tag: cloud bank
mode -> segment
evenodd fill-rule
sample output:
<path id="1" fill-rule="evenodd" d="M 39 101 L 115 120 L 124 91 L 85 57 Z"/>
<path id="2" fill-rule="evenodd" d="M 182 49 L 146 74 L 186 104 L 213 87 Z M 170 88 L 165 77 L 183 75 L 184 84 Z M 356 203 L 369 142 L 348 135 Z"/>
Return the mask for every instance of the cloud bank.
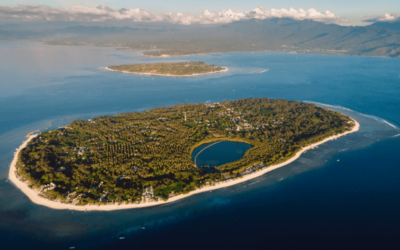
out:
<path id="1" fill-rule="evenodd" d="M 346 24 L 348 20 L 342 19 L 329 11 L 321 12 L 314 9 L 305 10 L 301 9 L 297 10 L 292 8 L 288 9 L 275 9 L 267 10 L 261 7 L 255 8 L 253 11 L 223 10 L 217 13 L 206 10 L 201 14 L 196 16 L 184 13 L 173 13 L 169 12 L 158 15 L 139 9 L 124 9 L 116 10 L 103 6 L 94 7 L 76 6 L 68 8 L 54 8 L 43 5 L 19 5 L 17 6 L 0 6 L 0 19 L 5 20 L 10 20 L 14 19 L 27 21 L 34 20 L 65 21 L 92 21 L 94 22 L 110 20 L 130 20 L 134 22 L 167 22 L 184 25 L 197 24 L 212 24 L 229 23 L 234 21 L 247 20 L 253 18 L 261 19 L 276 18 L 291 18 L 297 20 L 303 20 L 307 19 L 325 23 Z"/>
<path id="2" fill-rule="evenodd" d="M 368 16 L 367 15 L 363 21 L 364 22 L 369 22 L 373 23 L 378 22 L 389 22 L 400 21 L 400 16 L 396 14 L 391 14 L 387 13 L 383 15 L 373 16 L 374 17 Z"/>

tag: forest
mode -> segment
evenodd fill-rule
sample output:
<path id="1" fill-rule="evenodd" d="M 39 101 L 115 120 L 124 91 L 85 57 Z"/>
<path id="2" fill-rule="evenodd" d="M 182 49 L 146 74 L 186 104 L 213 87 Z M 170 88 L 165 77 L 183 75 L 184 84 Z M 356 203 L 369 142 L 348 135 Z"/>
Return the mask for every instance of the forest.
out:
<path id="1" fill-rule="evenodd" d="M 141 112 L 134 112 L 74 121 L 66 126 L 55 130 L 43 131 L 28 144 L 19 154 L 17 168 L 17 175 L 29 183 L 30 187 L 39 191 L 41 196 L 53 200 L 78 205 L 120 203 L 139 203 L 151 201 L 164 200 L 217 182 L 240 177 L 253 171 L 282 162 L 290 158 L 303 147 L 349 130 L 355 125 L 352 119 L 337 112 L 302 102 L 262 98 L 249 98 L 210 104 L 199 103 L 195 104 L 186 103 L 167 107 L 161 107 Z M 192 160 L 191 153 L 199 145 L 221 140 L 241 141 L 253 145 L 240 160 L 219 166 L 196 166 Z"/>
<path id="2" fill-rule="evenodd" d="M 203 62 L 180 62 L 176 63 L 165 63 L 143 64 L 137 64 L 114 66 L 110 66 L 106 68 L 116 71 L 132 73 L 141 74 L 164 75 L 175 76 L 188 76 L 218 72 L 225 70 L 227 68 L 212 65 L 208 65 Z"/>

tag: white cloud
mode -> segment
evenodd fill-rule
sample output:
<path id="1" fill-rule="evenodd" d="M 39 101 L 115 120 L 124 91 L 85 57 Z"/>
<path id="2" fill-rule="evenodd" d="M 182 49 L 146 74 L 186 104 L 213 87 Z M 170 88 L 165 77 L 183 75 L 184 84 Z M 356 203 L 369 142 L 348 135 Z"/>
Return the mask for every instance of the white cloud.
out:
<path id="1" fill-rule="evenodd" d="M 333 13 L 329 11 L 321 12 L 316 10 L 312 8 L 308 10 L 301 9 L 297 10 L 292 8 L 288 9 L 276 9 L 266 10 L 262 7 L 258 7 L 251 12 L 246 16 L 260 19 L 273 18 L 290 18 L 298 20 L 303 20 L 307 19 L 321 22 L 328 23 L 346 24 L 347 20 L 341 18 Z"/>
<path id="2" fill-rule="evenodd" d="M 0 19 L 43 20 L 83 21 L 129 20 L 136 22 L 168 22 L 186 25 L 195 24 L 205 24 L 228 23 L 235 21 L 246 20 L 253 18 L 261 19 L 274 18 L 290 18 L 298 20 L 303 20 L 307 19 L 327 23 L 347 24 L 347 20 L 341 18 L 328 11 L 321 12 L 314 9 L 304 10 L 302 9 L 296 10 L 292 8 L 288 9 L 276 9 L 266 10 L 261 7 L 256 8 L 252 11 L 247 11 L 243 12 L 236 10 L 223 10 L 217 13 L 206 10 L 200 15 L 194 16 L 184 13 L 164 13 L 160 15 L 155 14 L 139 9 L 121 9 L 117 11 L 104 6 L 93 7 L 77 6 L 66 8 L 54 8 L 42 5 L 19 5 L 17 6 L 0 6 Z"/>
<path id="3" fill-rule="evenodd" d="M 393 14 L 387 13 L 383 15 L 373 16 L 366 16 L 363 22 L 373 22 L 371 23 L 380 22 L 391 22 L 395 21 L 400 20 L 400 16 L 396 14 Z"/>

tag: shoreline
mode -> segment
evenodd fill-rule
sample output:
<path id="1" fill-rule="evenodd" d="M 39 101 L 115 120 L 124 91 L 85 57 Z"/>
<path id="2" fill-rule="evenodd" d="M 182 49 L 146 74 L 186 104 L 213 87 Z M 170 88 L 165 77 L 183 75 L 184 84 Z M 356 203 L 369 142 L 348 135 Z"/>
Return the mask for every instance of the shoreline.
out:
<path id="1" fill-rule="evenodd" d="M 158 206 L 174 202 L 191 196 L 200 193 L 210 191 L 235 185 L 255 178 L 282 167 L 291 163 L 298 159 L 301 155 L 303 153 L 310 149 L 314 149 L 315 147 L 324 143 L 358 131 L 361 125 L 355 120 L 351 118 L 356 123 L 352 130 L 343 133 L 338 135 L 331 136 L 321 141 L 303 148 L 294 156 L 288 160 L 284 162 L 264 168 L 253 173 L 234 179 L 219 182 L 212 186 L 206 186 L 200 189 L 197 189 L 187 194 L 183 194 L 172 197 L 165 201 L 156 201 L 137 204 L 117 204 L 97 205 L 75 206 L 75 205 L 52 201 L 45 198 L 40 197 L 36 191 L 28 187 L 28 184 L 18 179 L 15 173 L 16 169 L 16 165 L 20 151 L 27 146 L 28 142 L 38 135 L 31 135 L 17 150 L 14 154 L 14 157 L 11 163 L 9 173 L 9 178 L 13 184 L 25 194 L 33 203 L 54 209 L 61 210 L 67 210 L 65 209 L 80 211 L 110 211 L 128 209 L 149 207 L 154 206 Z"/>
<path id="2" fill-rule="evenodd" d="M 214 72 L 204 73 L 199 74 L 185 75 L 180 75 L 162 74 L 144 73 L 138 73 L 126 71 L 120 71 L 111 69 L 108 67 L 104 67 L 104 69 L 111 71 L 123 73 L 133 74 L 142 75 L 160 76 L 177 77 L 189 77 L 203 75 L 211 74 L 216 73 L 224 72 L 228 71 L 228 67 L 221 67 L 224 69 L 219 71 Z"/>
<path id="3" fill-rule="evenodd" d="M 143 51 L 140 55 L 147 57 L 163 58 L 170 57 L 179 57 L 190 56 L 203 55 L 214 54 L 235 53 L 251 53 L 266 52 L 279 53 L 296 54 L 300 54 L 321 55 L 325 55 L 340 56 L 363 57 L 382 58 L 386 58 L 399 59 L 399 57 L 393 57 L 389 55 L 385 56 L 368 55 L 356 54 L 348 54 L 337 52 L 339 53 L 318 53 L 317 51 L 313 52 L 295 51 L 290 51 L 268 50 L 253 50 L 255 51 L 247 50 L 240 50 L 238 51 L 229 51 L 213 52 L 207 53 L 209 52 L 203 52 L 194 54 L 172 55 L 167 54 L 163 54 L 159 56 L 151 55 L 145 55 Z M 122 49 L 125 50 L 139 50 L 140 52 L 140 49 Z M 145 50 L 148 51 L 152 51 L 150 50 Z"/>
<path id="4" fill-rule="evenodd" d="M 34 130 L 36 131 L 29 132 L 25 137 L 29 138 L 30 136 L 37 132 L 40 132 L 40 130 Z"/>
<path id="5" fill-rule="evenodd" d="M 192 54 L 179 55 L 175 55 L 163 54 L 159 56 L 151 55 L 147 55 L 143 54 L 147 51 L 141 53 L 142 56 L 151 57 L 159 58 L 174 57 L 194 56 L 197 55 L 219 54 L 223 53 L 240 52 L 240 51 L 222 52 L 216 52 L 206 53 L 208 52 Z M 244 52 L 255 52 L 253 51 L 241 51 Z M 258 51 L 256 52 L 260 52 L 260 51 Z"/>

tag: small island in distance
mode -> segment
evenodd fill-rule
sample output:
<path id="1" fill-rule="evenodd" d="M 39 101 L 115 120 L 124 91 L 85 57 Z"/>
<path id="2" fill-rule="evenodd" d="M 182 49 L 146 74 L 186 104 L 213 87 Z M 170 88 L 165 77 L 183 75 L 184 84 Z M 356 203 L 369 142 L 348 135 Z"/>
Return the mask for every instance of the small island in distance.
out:
<path id="1" fill-rule="evenodd" d="M 227 69 L 229 68 L 212 65 L 208 65 L 203 62 L 180 62 L 176 63 L 165 63 L 143 64 L 137 64 L 114 66 L 110 66 L 106 67 L 106 69 L 119 72 L 137 74 L 145 74 L 162 76 L 166 76 L 185 77 L 205 74 L 216 73 L 229 70 Z"/>
<path id="2" fill-rule="evenodd" d="M 129 207 L 142 207 L 180 199 L 196 193 L 232 185 L 255 177 L 283 166 L 297 159 L 301 153 L 327 141 L 358 130 L 358 123 L 349 117 L 327 109 L 295 101 L 275 100 L 264 98 L 250 99 L 210 104 L 181 104 L 170 107 L 161 107 L 139 113 L 135 112 L 75 121 L 65 127 L 31 136 L 17 151 L 10 170 L 10 179 L 28 195 L 32 201 L 54 208 L 64 209 L 79 206 L 92 205 L 89 209 L 100 209 L 98 205 L 108 205 L 108 210 L 118 209 L 118 204 L 125 204 Z M 243 142 L 252 146 L 240 160 L 227 163 L 218 167 L 198 166 L 190 158 L 194 149 L 201 145 L 224 140 Z"/>

